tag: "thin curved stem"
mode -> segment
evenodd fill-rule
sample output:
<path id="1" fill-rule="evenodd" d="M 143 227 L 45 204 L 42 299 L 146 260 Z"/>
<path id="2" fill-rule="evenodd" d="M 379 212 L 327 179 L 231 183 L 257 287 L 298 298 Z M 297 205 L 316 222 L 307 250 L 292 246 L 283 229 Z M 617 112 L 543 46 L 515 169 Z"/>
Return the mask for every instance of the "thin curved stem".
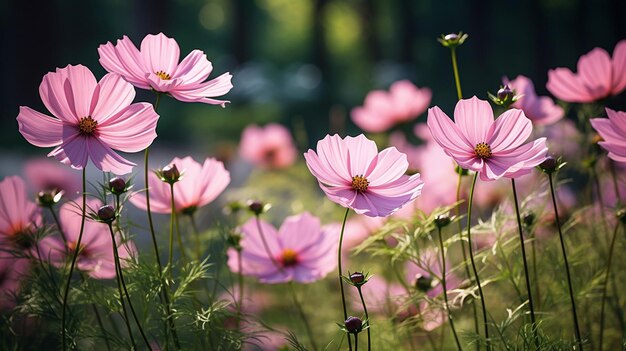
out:
<path id="1" fill-rule="evenodd" d="M 172 265 L 173 263 L 174 229 L 176 213 L 175 207 L 174 192 L 174 183 L 170 184 L 171 208 L 170 224 L 169 243 L 169 247 L 168 264 L 170 273 L 170 277 L 173 273 Z"/>
<path id="2" fill-rule="evenodd" d="M 454 47 L 450 47 L 451 51 L 452 64 L 453 68 L 454 75 L 457 94 L 458 100 L 462 100 L 462 93 L 460 79 L 458 69 L 456 54 L 456 48 Z"/>
<path id="3" fill-rule="evenodd" d="M 259 215 L 255 215 L 255 219 L 257 227 L 258 230 L 261 237 L 264 248 L 269 258 L 275 267 L 277 267 L 282 273 L 282 267 L 276 260 L 267 242 L 263 231 L 262 228 Z"/>
<path id="4" fill-rule="evenodd" d="M 468 207 L 467 230 L 467 234 L 469 247 L 470 259 L 474 275 L 478 289 L 480 297 L 483 316 L 484 328 L 485 332 L 486 346 L 487 351 L 491 350 L 491 344 L 489 338 L 489 331 L 487 317 L 487 313 L 485 304 L 484 297 L 477 270 L 474 258 L 473 251 L 473 247 L 471 239 L 471 220 L 472 206 L 475 187 L 478 176 L 478 173 L 475 173 L 472 183 L 471 187 L 469 200 Z"/>
<path id="5" fill-rule="evenodd" d="M 339 241 L 338 252 L 338 276 L 340 284 L 340 288 L 342 301 L 342 305 L 344 318 L 344 322 L 347 318 L 347 311 L 345 297 L 343 280 L 342 269 L 342 245 L 345 228 L 346 223 L 349 212 L 349 208 L 347 208 L 343 219 L 341 232 Z M 352 346 L 350 334 L 349 332 L 347 336 L 349 348 L 350 351 L 352 350 Z"/>
<path id="6" fill-rule="evenodd" d="M 360 284 L 357 288 L 364 311 L 367 322 L 367 326 L 368 326 L 367 330 L 368 350 L 369 351 L 371 351 L 371 325 L 368 312 L 365 301 L 364 300 Z"/>
<path id="7" fill-rule="evenodd" d="M 64 351 L 67 349 L 66 340 L 67 336 L 66 325 L 66 315 L 67 303 L 71 281 L 72 276 L 75 266 L 76 262 L 81 246 L 82 238 L 84 230 L 86 207 L 86 169 L 87 168 L 83 167 L 82 172 L 82 202 L 81 225 L 79 235 L 75 247 L 71 263 L 63 298 L 62 315 L 62 342 Z"/>
<path id="8" fill-rule="evenodd" d="M 605 305 L 607 297 L 607 287 L 609 282 L 610 272 L 615 244 L 619 227 L 619 223 L 616 225 L 612 236 L 608 254 L 607 264 L 605 274 L 603 285 L 603 290 L 601 303 L 600 324 L 599 346 L 599 350 L 602 351 L 603 349 L 603 342 L 605 319 Z"/>
<path id="9" fill-rule="evenodd" d="M 550 188 L 555 218 L 558 230 L 560 241 L 566 272 L 567 279 L 570 298 L 572 310 L 572 315 L 574 323 L 575 331 L 576 338 L 579 345 L 581 351 L 583 350 L 583 344 L 578 321 L 576 306 L 572 285 L 571 278 L 565 245 L 560 220 L 556 198 L 555 190 L 553 182 L 552 174 L 548 174 Z"/>
<path id="10" fill-rule="evenodd" d="M 525 243 L 521 219 L 517 194 L 515 183 L 515 179 L 511 179 L 512 188 L 514 200 L 520 243 L 522 253 L 522 257 L 524 268 L 526 285 L 528 297 L 530 313 L 531 322 L 533 327 L 533 337 L 535 341 L 537 348 L 539 348 L 539 341 L 537 337 L 535 329 L 536 327 L 536 323 L 532 293 L 529 270 L 527 261 L 526 256 Z"/>
<path id="11" fill-rule="evenodd" d="M 237 323 L 237 328 L 239 331 L 242 314 L 243 306 L 244 288 L 243 283 L 244 285 L 242 270 L 242 255 L 241 250 L 237 250 L 238 277 L 238 282 L 239 296 L 237 308 L 237 316 L 238 314 Z"/>
<path id="12" fill-rule="evenodd" d="M 132 304 L 123 275 L 123 271 L 121 265 L 118 251 L 118 247 L 116 241 L 114 232 L 111 223 L 108 224 L 110 231 L 113 246 L 113 250 L 114 256 L 118 279 L 118 285 L 120 281 L 127 301 L 136 324 L 145 343 L 149 350 L 153 350 L 146 336 L 144 331 L 138 318 L 135 310 Z M 123 304 L 123 299 L 121 300 L 122 304 Z"/>
<path id="13" fill-rule="evenodd" d="M 294 286 L 293 281 L 290 281 L 288 284 L 294 303 L 302 321 L 314 351 L 318 350 L 312 330 L 301 304 L 297 297 Z"/>
<path id="14" fill-rule="evenodd" d="M 441 262 L 442 272 L 441 283 L 442 285 L 446 311 L 448 318 L 454 337 L 458 350 L 461 351 L 462 349 L 457 333 L 455 328 L 454 323 L 449 306 L 448 296 L 447 292 L 446 273 L 446 264 L 445 253 L 442 236 L 441 227 L 438 226 L 438 230 L 439 244 L 441 254 L 442 264 Z"/>
<path id="15" fill-rule="evenodd" d="M 358 333 L 355 333 L 355 344 L 354 342 L 355 347 L 355 351 L 358 351 Z"/>

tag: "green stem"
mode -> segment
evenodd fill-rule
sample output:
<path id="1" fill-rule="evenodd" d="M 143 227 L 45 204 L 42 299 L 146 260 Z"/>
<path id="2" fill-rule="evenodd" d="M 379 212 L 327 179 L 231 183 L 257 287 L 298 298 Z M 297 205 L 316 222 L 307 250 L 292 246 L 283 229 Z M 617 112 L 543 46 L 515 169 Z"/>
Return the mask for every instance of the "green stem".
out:
<path id="1" fill-rule="evenodd" d="M 448 296 L 447 292 L 446 273 L 446 264 L 445 253 L 442 236 L 441 227 L 438 226 L 438 230 L 439 244 L 441 254 L 442 264 L 441 263 L 442 271 L 441 283 L 442 285 L 445 304 L 445 307 L 448 318 L 454 337 L 458 350 L 461 351 L 462 349 L 457 333 L 455 328 L 454 323 L 449 306 Z"/>
<path id="2" fill-rule="evenodd" d="M 558 230 L 562 252 L 564 260 L 565 267 L 572 310 L 572 315 L 574 323 L 575 331 L 576 338 L 579 345 L 581 351 L 583 350 L 583 344 L 578 321 L 576 306 L 572 284 L 568 261 L 567 257 L 566 248 L 564 241 L 558 208 L 556 198 L 555 190 L 553 182 L 552 174 L 548 174 L 550 188 L 555 218 Z"/>
<path id="3" fill-rule="evenodd" d="M 174 183 L 170 184 L 171 208 L 170 224 L 169 243 L 169 247 L 168 264 L 171 277 L 173 273 L 173 266 L 172 268 L 173 260 L 174 234 L 174 229 L 176 213 L 175 207 L 174 192 Z"/>
<path id="4" fill-rule="evenodd" d="M 355 344 L 354 342 L 355 347 L 355 351 L 358 351 L 358 333 L 355 333 Z"/>
<path id="5" fill-rule="evenodd" d="M 357 288 L 364 311 L 367 322 L 367 326 L 368 326 L 367 330 L 368 350 L 369 351 L 371 351 L 371 325 L 368 312 L 365 301 L 364 300 L 360 284 Z"/>
<path id="6" fill-rule="evenodd" d="M 599 346 L 599 350 L 602 351 L 603 349 L 603 340 L 605 320 L 605 304 L 607 297 L 607 288 L 610 275 L 610 271 L 613 255 L 615 245 L 618 231 L 619 227 L 619 223 L 616 225 L 612 236 L 608 254 L 607 264 L 605 274 L 603 285 L 603 290 L 601 303 L 600 324 Z"/>
<path id="7" fill-rule="evenodd" d="M 257 214 L 255 217 L 257 228 L 261 237 L 263 245 L 268 257 L 276 268 L 278 268 L 282 273 L 282 267 L 276 260 L 274 256 L 274 254 L 270 249 L 265 237 L 264 232 L 263 232 L 260 220 L 260 216 Z"/>
<path id="8" fill-rule="evenodd" d="M 458 69 L 456 54 L 456 48 L 454 47 L 450 47 L 451 51 L 452 63 L 454 75 L 457 94 L 458 100 L 462 100 L 462 93 L 461 86 Z"/>
<path id="9" fill-rule="evenodd" d="M 180 230 L 180 226 L 179 224 L 180 220 L 178 215 L 176 215 L 175 222 L 176 231 L 177 235 L 177 239 L 178 245 L 181 253 L 181 257 L 184 264 L 188 261 L 188 258 L 183 244 L 182 237 Z"/>
<path id="10" fill-rule="evenodd" d="M 536 237 L 533 232 L 531 235 L 531 250 L 533 270 L 533 278 L 535 289 L 535 294 L 537 305 L 537 309 L 541 311 L 541 297 L 539 280 L 537 266 L 537 260 Z"/>
<path id="11" fill-rule="evenodd" d="M 471 239 L 471 220 L 472 206 L 475 187 L 478 176 L 478 173 L 475 173 L 473 179 L 471 187 L 469 201 L 468 206 L 467 229 L 467 234 L 469 247 L 470 259 L 474 275 L 478 289 L 480 297 L 481 304 L 483 316 L 484 328 L 485 332 L 486 346 L 487 351 L 491 351 L 491 344 L 489 338 L 489 331 L 487 317 L 487 312 L 483 293 L 479 278 L 478 273 L 475 262 L 473 252 L 473 247 Z"/>
<path id="12" fill-rule="evenodd" d="M 293 285 L 293 281 L 290 281 L 288 285 L 295 305 L 298 312 L 301 318 L 310 341 L 314 351 L 318 350 L 312 330 L 307 318 L 302 307 L 300 302 L 297 297 L 294 286 Z"/>
<path id="13" fill-rule="evenodd" d="M 86 167 L 83 167 L 82 172 L 82 204 L 81 225 L 79 234 L 74 251 L 66 284 L 64 292 L 63 300 L 62 313 L 62 342 L 64 351 L 67 349 L 66 340 L 67 336 L 66 325 L 66 315 L 67 303 L 71 281 L 72 276 L 75 266 L 78 255 L 80 250 L 82 238 L 84 230 L 86 206 Z"/>
<path id="14" fill-rule="evenodd" d="M 522 225 L 517 194 L 515 183 L 514 179 L 512 177 L 511 181 L 513 193 L 519 235 L 521 251 L 522 251 L 522 257 L 524 268 L 526 285 L 528 297 L 531 321 L 532 325 L 533 335 L 537 349 L 539 349 L 539 341 L 537 337 L 535 329 L 536 327 L 536 322 L 531 288 L 530 277 L 526 255 L 524 238 Z"/>
<path id="15" fill-rule="evenodd" d="M 345 297 L 343 280 L 342 269 L 342 245 L 345 228 L 346 223 L 349 212 L 349 208 L 347 208 L 343 219 L 341 232 L 339 241 L 338 252 L 338 276 L 340 284 L 340 288 L 342 301 L 342 305 L 344 318 L 344 322 L 347 318 L 347 311 Z M 349 332 L 347 336 L 349 348 L 350 351 L 352 350 L 352 346 L 350 334 Z"/>
<path id="16" fill-rule="evenodd" d="M 145 343 L 149 350 L 152 350 L 151 346 L 147 338 L 139 320 L 130 298 L 124 278 L 119 256 L 118 249 L 112 225 L 110 223 L 108 224 L 110 231 L 113 246 L 113 250 L 116 268 L 118 275 L 118 284 L 121 282 L 125 296 L 136 324 Z M 123 304 L 123 299 L 121 300 L 122 304 Z"/>
<path id="17" fill-rule="evenodd" d="M 237 323 L 237 329 L 240 330 L 240 325 L 242 314 L 243 307 L 242 305 L 243 301 L 244 289 L 243 283 L 244 285 L 242 270 L 242 255 L 241 250 L 237 250 L 238 275 L 238 284 L 239 296 L 237 308 L 237 316 L 238 314 Z"/>

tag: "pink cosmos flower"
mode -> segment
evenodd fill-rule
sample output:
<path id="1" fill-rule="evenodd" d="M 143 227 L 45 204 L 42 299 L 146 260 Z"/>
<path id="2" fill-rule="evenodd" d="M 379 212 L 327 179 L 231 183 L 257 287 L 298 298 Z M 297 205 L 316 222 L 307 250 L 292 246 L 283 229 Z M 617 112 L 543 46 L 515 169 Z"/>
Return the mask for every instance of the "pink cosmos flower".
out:
<path id="1" fill-rule="evenodd" d="M 537 96 L 533 83 L 527 76 L 519 75 L 511 82 L 506 78 L 502 79 L 504 84 L 508 84 L 511 89 L 515 90 L 516 93 L 522 96 L 510 106 L 514 108 L 521 109 L 530 120 L 536 125 L 547 125 L 552 124 L 564 117 L 564 111 L 560 106 L 556 105 L 550 97 L 544 96 Z"/>
<path id="2" fill-rule="evenodd" d="M 363 242 L 368 237 L 382 227 L 385 223 L 386 219 L 379 217 L 357 216 L 356 217 L 352 217 L 347 220 L 344 235 L 342 249 L 344 253 L 357 246 Z M 337 223 L 340 231 L 341 223 Z"/>
<path id="3" fill-rule="evenodd" d="M 413 120 L 426 111 L 430 103 L 432 94 L 430 88 L 419 88 L 414 85 L 408 80 L 401 80 L 392 84 L 389 92 L 378 90 L 373 91 L 368 94 L 365 99 L 364 106 L 354 108 L 351 113 L 353 122 L 364 131 L 371 132 L 384 132 L 397 124 Z"/>
<path id="4" fill-rule="evenodd" d="M 337 203 L 344 207 L 350 208 L 359 214 L 364 214 L 371 217 L 385 217 L 395 212 L 405 204 L 413 200 L 420 195 L 423 184 L 418 173 L 408 177 L 404 174 L 408 168 L 407 156 L 400 152 L 394 147 L 387 148 L 378 154 L 377 145 L 362 134 L 356 137 L 347 137 L 343 139 L 336 135 L 328 135 L 317 143 L 317 153 L 311 149 L 304 155 L 308 168 L 317 179 L 320 187 L 332 201 Z"/>
<path id="5" fill-rule="evenodd" d="M 81 65 L 68 66 L 45 75 L 40 86 L 40 95 L 45 106 L 57 119 L 22 106 L 17 119 L 20 132 L 31 144 L 41 147 L 57 147 L 47 156 L 53 156 L 62 163 L 70 165 L 74 168 L 81 169 L 87 165 L 89 159 L 102 171 L 123 174 L 130 173 L 135 164 L 121 157 L 113 149 L 128 152 L 138 152 L 149 146 L 156 137 L 156 126 L 158 117 L 150 103 L 131 103 L 136 95 L 133 87 L 116 74 L 107 74 L 98 83 L 90 70 Z"/>
<path id="6" fill-rule="evenodd" d="M 239 151 L 242 158 L 256 165 L 268 168 L 277 169 L 289 167 L 294 163 L 296 159 L 297 151 L 290 133 L 287 128 L 279 124 L 271 123 L 262 128 L 255 125 L 247 126 L 242 133 Z"/>
<path id="7" fill-rule="evenodd" d="M 336 267 L 339 233 L 336 226 L 322 227 L 319 219 L 306 212 L 298 215 L 287 217 L 278 231 L 271 225 L 263 221 L 259 222 L 263 234 L 259 232 L 255 217 L 248 220 L 240 229 L 243 235 L 242 244 L 242 274 L 257 277 L 260 282 L 272 284 L 293 281 L 301 283 L 309 283 L 322 279 Z M 228 265 L 231 271 L 238 272 L 237 252 L 231 248 L 228 252 Z M 272 257 L 270 257 L 262 241 L 262 235 L 264 236 Z"/>
<path id="8" fill-rule="evenodd" d="M 213 68 L 202 50 L 193 50 L 179 64 L 180 48 L 175 40 L 160 33 L 156 35 L 147 35 L 143 40 L 139 50 L 126 35 L 114 45 L 110 42 L 101 45 L 98 49 L 101 64 L 107 71 L 120 74 L 129 82 L 140 89 L 152 89 L 158 92 L 167 93 L 178 100 L 185 102 L 200 102 L 210 104 L 220 104 L 223 108 L 228 101 L 211 99 L 228 93 L 232 87 L 230 74 L 226 73 L 212 80 L 205 82 Z"/>
<path id="9" fill-rule="evenodd" d="M 617 162 L 626 162 L 626 112 L 616 111 L 606 108 L 608 118 L 595 118 L 590 120 L 591 123 L 594 129 L 599 133 L 603 140 L 598 144 L 608 151 L 608 157 Z"/>
<path id="10" fill-rule="evenodd" d="M 21 280 L 27 272 L 30 265 L 29 259 L 13 257 L 0 252 L 0 310 L 11 308 L 15 305 L 14 297 L 19 291 Z"/>
<path id="11" fill-rule="evenodd" d="M 24 167 L 24 175 L 32 190 L 36 191 L 47 190 L 52 190 L 63 191 L 67 194 L 75 194 L 82 189 L 80 175 L 75 172 L 70 170 L 56 162 L 48 159 L 34 159 L 27 162 Z"/>
<path id="12" fill-rule="evenodd" d="M 537 166 L 546 158 L 547 150 L 545 138 L 540 138 L 532 142 L 523 144 L 532 132 L 532 123 L 521 110 L 511 109 L 504 112 L 494 121 L 492 108 L 488 102 L 474 98 L 458 101 L 454 112 L 455 124 L 439 107 L 429 108 L 428 125 L 434 138 L 449 156 L 453 158 L 462 167 L 479 173 L 482 181 L 497 180 L 502 177 L 515 178 L 530 173 L 533 167 Z"/>
<path id="13" fill-rule="evenodd" d="M 112 241 L 108 225 L 86 219 L 81 244 L 81 250 L 76 262 L 76 267 L 80 270 L 88 273 L 93 279 L 111 279 L 115 277 L 116 273 Z M 82 201 L 77 198 L 74 203 L 69 202 L 64 204 L 59 211 L 59 219 L 63 233 L 67 241 L 67 246 L 60 236 L 48 236 L 40 242 L 38 251 L 42 260 L 48 261 L 61 268 L 70 258 L 76 248 L 77 241 L 79 236 L 82 218 L 82 210 L 78 204 Z M 122 242 L 122 238 L 116 234 L 116 244 L 122 267 L 127 267 L 132 256 L 136 255 L 136 248 L 132 241 Z M 103 205 L 96 199 L 87 200 L 87 212 L 95 211 Z"/>
<path id="14" fill-rule="evenodd" d="M 556 68 L 548 72 L 548 82 L 546 86 L 549 91 L 559 99 L 569 102 L 582 103 L 588 103 L 621 93 L 626 87 L 626 40 L 621 40 L 616 46 L 614 50 L 612 59 L 604 49 L 596 47 L 588 53 L 580 57 L 577 67 L 579 73 L 575 74 L 567 68 Z"/>
<path id="15" fill-rule="evenodd" d="M 20 177 L 14 176 L 10 176 L 0 182 L 0 246 L 8 246 L 29 249 L 33 242 L 33 235 L 37 227 L 41 227 L 42 221 L 41 210 L 34 202 L 30 201 L 27 195 L 25 183 Z"/>
<path id="16" fill-rule="evenodd" d="M 203 164 L 197 163 L 192 157 L 188 156 L 182 159 L 176 157 L 168 164 L 177 166 L 181 173 L 181 177 L 179 181 L 174 184 L 174 198 L 175 208 L 177 212 L 193 213 L 197 209 L 208 204 L 217 198 L 223 191 L 230 182 L 230 174 L 224 167 L 223 163 L 212 158 L 207 158 Z M 171 192 L 170 185 L 159 179 L 153 172 L 150 176 L 149 184 L 151 184 L 150 195 L 151 212 L 162 213 L 171 213 Z M 130 199 L 131 203 L 141 209 L 147 210 L 146 197 L 143 193 L 135 193 Z"/>

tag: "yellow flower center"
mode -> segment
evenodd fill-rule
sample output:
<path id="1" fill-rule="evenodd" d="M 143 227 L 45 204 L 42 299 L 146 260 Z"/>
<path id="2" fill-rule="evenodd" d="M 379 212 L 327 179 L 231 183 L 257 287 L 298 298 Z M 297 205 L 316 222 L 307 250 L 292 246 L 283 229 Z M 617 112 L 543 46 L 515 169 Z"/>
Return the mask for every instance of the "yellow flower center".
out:
<path id="1" fill-rule="evenodd" d="M 492 155 L 491 147 L 487 144 L 485 143 L 479 143 L 475 146 L 474 150 L 477 156 L 482 159 L 486 159 L 491 157 Z"/>
<path id="2" fill-rule="evenodd" d="M 298 256 L 297 252 L 291 249 L 285 249 L 282 253 L 280 261 L 284 267 L 287 267 L 296 265 L 298 261 Z"/>
<path id="3" fill-rule="evenodd" d="M 81 134 L 88 135 L 90 135 L 94 133 L 97 127 L 98 124 L 99 123 L 90 116 L 88 116 L 80 119 L 78 127 Z"/>
<path id="4" fill-rule="evenodd" d="M 369 181 L 363 176 L 362 175 L 352 176 L 352 182 L 351 184 L 353 189 L 359 192 L 363 192 L 366 191 L 369 185 Z"/>
<path id="5" fill-rule="evenodd" d="M 72 253 L 77 250 L 77 247 L 76 242 L 68 242 L 67 244 L 68 250 L 71 254 Z M 81 244 L 79 249 L 78 250 L 80 255 L 85 256 L 87 255 L 87 253 L 83 244 Z"/>
<path id="6" fill-rule="evenodd" d="M 165 72 L 163 71 L 159 71 L 155 73 L 160 79 L 165 80 L 171 80 L 171 76 Z"/>

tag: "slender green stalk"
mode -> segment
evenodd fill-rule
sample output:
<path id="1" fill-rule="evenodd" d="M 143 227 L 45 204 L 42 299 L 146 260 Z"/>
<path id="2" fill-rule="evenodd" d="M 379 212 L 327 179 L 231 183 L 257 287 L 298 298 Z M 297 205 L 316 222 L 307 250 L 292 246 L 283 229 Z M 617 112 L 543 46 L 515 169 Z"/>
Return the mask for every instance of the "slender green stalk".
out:
<path id="1" fill-rule="evenodd" d="M 532 262 L 533 278 L 535 289 L 536 305 L 538 310 L 541 310 L 541 297 L 539 280 L 537 267 L 537 263 L 536 236 L 532 232 L 531 239 L 531 248 Z"/>
<path id="2" fill-rule="evenodd" d="M 60 224 L 60 222 L 57 215 L 52 206 L 49 206 L 48 208 L 55 222 L 60 233 L 67 250 L 67 238 Z"/>
<path id="3" fill-rule="evenodd" d="M 479 292 L 482 310 L 485 334 L 486 343 L 486 347 L 487 351 L 491 351 L 491 344 L 489 338 L 489 331 L 487 317 L 488 319 L 485 303 L 484 297 L 477 270 L 474 258 L 473 251 L 473 247 L 471 239 L 471 220 L 472 206 L 475 187 L 478 176 L 478 173 L 475 173 L 473 179 L 471 187 L 469 201 L 468 206 L 467 229 L 467 236 L 469 247 L 470 259 L 474 275 Z"/>
<path id="4" fill-rule="evenodd" d="M 257 214 L 255 217 L 257 228 L 261 237 L 264 248 L 269 258 L 275 267 L 277 267 L 282 273 L 282 266 L 277 262 L 275 256 L 274 258 L 274 253 L 271 251 L 267 242 L 263 231 L 262 228 L 260 220 L 260 216 Z"/>
<path id="5" fill-rule="evenodd" d="M 184 246 L 180 229 L 180 220 L 178 215 L 177 213 L 175 220 L 175 224 L 177 239 L 178 245 L 181 253 L 181 257 L 183 261 L 183 263 L 187 263 L 188 259 Z"/>
<path id="6" fill-rule="evenodd" d="M 536 323 L 532 293 L 531 285 L 530 281 L 530 277 L 526 255 L 524 238 L 522 225 L 517 194 L 515 183 L 515 179 L 511 179 L 512 188 L 514 200 L 520 243 L 522 253 L 522 257 L 524 268 L 526 285 L 528 297 L 530 313 L 530 317 L 532 325 L 533 331 L 533 337 L 535 341 L 537 348 L 539 348 L 539 341 L 537 337 L 535 329 L 536 327 Z"/>
<path id="7" fill-rule="evenodd" d="M 615 244 L 619 227 L 619 223 L 616 225 L 612 236 L 608 254 L 607 264 L 603 284 L 603 290 L 601 303 L 600 324 L 599 346 L 599 350 L 602 351 L 603 349 L 603 342 L 605 319 L 605 305 L 607 297 L 607 287 L 609 282 L 610 272 L 612 261 Z"/>
<path id="8" fill-rule="evenodd" d="M 572 285 L 571 278 L 565 245 L 560 220 L 556 198 L 555 190 L 553 182 L 552 174 L 548 174 L 550 188 L 555 218 L 559 235 L 566 273 L 571 304 L 572 306 L 572 314 L 575 330 L 575 335 L 581 351 L 583 350 L 583 344 L 578 321 L 576 306 Z"/>
<path id="9" fill-rule="evenodd" d="M 67 336 L 66 325 L 66 315 L 67 303 L 71 281 L 72 275 L 75 267 L 76 261 L 80 251 L 82 238 L 84 230 L 86 206 L 86 170 L 83 166 L 82 173 L 82 204 L 81 225 L 79 235 L 75 247 L 65 288 L 64 293 L 63 299 L 62 314 L 62 342 L 64 351 L 67 349 L 66 340 Z"/>
<path id="10" fill-rule="evenodd" d="M 118 285 L 119 283 L 123 287 L 124 295 L 127 301 L 136 324 L 145 343 L 149 350 L 153 350 L 146 336 L 144 331 L 138 318 L 135 310 L 132 304 L 123 275 L 123 271 L 122 269 L 118 252 L 118 247 L 116 241 L 115 236 L 112 225 L 109 222 L 108 226 L 110 230 L 111 237 L 113 246 L 113 250 L 118 280 Z M 121 299 L 122 304 L 123 306 L 123 299 Z"/>
<path id="11" fill-rule="evenodd" d="M 364 311 L 367 322 L 368 327 L 367 330 L 368 350 L 369 351 L 371 351 L 371 325 L 368 312 L 365 301 L 364 300 L 362 292 L 361 285 L 357 286 L 357 287 Z"/>
<path id="12" fill-rule="evenodd" d="M 237 329 L 240 330 L 240 324 L 242 315 L 243 305 L 244 288 L 243 283 L 244 285 L 242 270 L 242 255 L 241 250 L 237 250 L 238 276 L 238 283 L 239 297 L 237 307 Z"/>
<path id="13" fill-rule="evenodd" d="M 314 351 L 317 351 L 318 349 L 312 329 L 305 314 L 301 304 L 297 297 L 297 295 L 294 286 L 293 281 L 290 281 L 288 285 L 295 305 L 297 310 L 304 325 L 308 336 Z"/>
<path id="14" fill-rule="evenodd" d="M 173 264 L 174 230 L 176 214 L 175 206 L 174 193 L 174 183 L 170 184 L 171 207 L 170 226 L 169 244 L 168 267 L 169 265 L 170 275 L 174 274 L 173 273 L 172 264 Z"/>
<path id="15" fill-rule="evenodd" d="M 458 69 L 456 54 L 456 48 L 454 47 L 450 47 L 451 51 L 452 64 L 453 68 L 454 75 L 457 94 L 458 100 L 462 100 L 462 93 L 460 79 Z"/>
<path id="16" fill-rule="evenodd" d="M 341 232 L 339 241 L 338 252 L 338 276 L 340 284 L 340 287 L 342 302 L 344 321 L 347 319 L 347 311 L 345 297 L 343 281 L 342 268 L 342 245 L 345 228 L 346 223 L 349 212 L 349 208 L 347 208 L 343 219 Z M 350 334 L 349 332 L 347 335 L 349 350 L 352 351 L 352 346 Z"/>
<path id="17" fill-rule="evenodd" d="M 354 342 L 355 347 L 355 351 L 358 351 L 358 333 L 356 333 L 355 336 L 355 344 Z"/>
<path id="18" fill-rule="evenodd" d="M 457 333 L 455 328 L 454 323 L 449 306 L 448 296 L 447 292 L 446 273 L 446 267 L 445 250 L 444 248 L 441 227 L 438 226 L 439 248 L 440 246 L 441 257 L 442 261 L 441 262 L 442 273 L 441 282 L 443 291 L 445 306 L 446 311 L 448 318 L 454 337 L 458 350 L 461 351 L 462 349 Z"/>

